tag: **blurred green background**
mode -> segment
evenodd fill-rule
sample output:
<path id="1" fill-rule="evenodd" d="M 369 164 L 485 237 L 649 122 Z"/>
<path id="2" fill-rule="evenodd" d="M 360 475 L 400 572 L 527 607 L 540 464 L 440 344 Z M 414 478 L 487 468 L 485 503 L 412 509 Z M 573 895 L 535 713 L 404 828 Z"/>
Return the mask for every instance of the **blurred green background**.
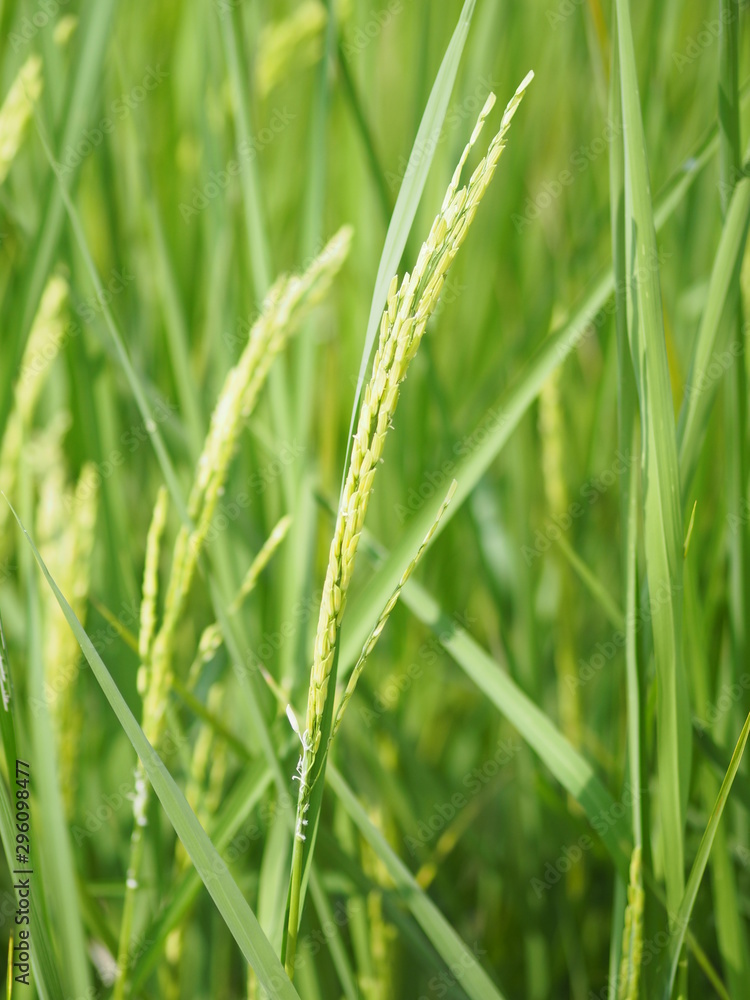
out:
<path id="1" fill-rule="evenodd" d="M 0 191 L 0 428 L 5 428 L 4 487 L 67 594 L 76 592 L 84 625 L 138 719 L 137 656 L 121 631 L 136 632 L 146 536 L 161 474 L 60 192 L 68 188 L 110 307 L 185 492 L 225 375 L 239 356 L 269 281 L 283 271 L 302 269 L 343 223 L 355 229 L 351 252 L 330 293 L 280 359 L 241 440 L 210 544 L 237 583 L 281 516 L 291 512 L 295 524 L 242 610 L 243 636 L 288 700 L 302 712 L 327 549 L 375 275 L 389 220 L 427 98 L 463 5 L 455 0 L 347 0 L 84 3 L 0 2 L 1 90 L 4 98 L 28 58 L 40 55 L 41 95 Z M 465 438 L 526 374 L 539 345 L 569 317 L 611 262 L 609 170 L 613 136 L 622 135 L 608 108 L 613 15 L 601 0 L 479 0 L 445 121 L 400 272 L 410 268 L 490 89 L 503 107 L 529 68 L 537 74 L 512 126 L 506 150 L 405 387 L 372 499 L 368 528 L 390 548 L 428 498 L 446 492 Z M 612 997 L 610 939 L 617 906 L 613 863 L 581 810 L 498 710 L 408 608 L 398 606 L 367 668 L 338 738 L 333 759 L 393 848 L 507 997 Z M 617 348 L 611 307 L 535 396 L 503 449 L 417 571 L 427 589 L 581 752 L 619 803 L 627 780 L 624 657 L 599 591 L 623 606 L 620 495 L 624 471 L 617 430 Z M 1 514 L 0 604 L 19 702 L 19 744 L 33 747 L 34 656 L 42 657 L 48 695 L 65 660 L 68 713 L 54 732 L 74 874 L 66 901 L 38 879 L 61 969 L 66 962 L 59 929 L 69 906 L 78 912 L 93 963 L 91 996 L 106 996 L 118 932 L 131 830 L 133 750 L 57 614 L 11 516 Z M 410 915 L 374 853 L 332 796 L 327 799 L 316 857 L 332 908 L 350 906 L 338 931 L 359 992 L 365 999 L 463 997 L 460 970 L 449 970 Z M 718 4 L 668 0 L 632 5 L 641 101 L 653 192 L 684 172 L 717 117 Z M 730 641 L 728 554 L 745 523 L 727 520 L 728 407 L 713 409 L 686 515 L 698 500 L 691 545 L 709 705 L 745 674 Z M 703 169 L 658 236 L 670 380 L 678 412 L 722 225 L 717 157 Z M 259 995 L 226 928 L 204 890 L 184 916 L 182 951 L 167 937 L 141 995 L 193 998 Z M 255 911 L 270 913 L 286 860 L 273 857 L 275 793 L 268 787 L 245 822 L 248 841 L 230 867 Z M 6 432 L 19 408 L 25 344 L 45 286 L 54 274 L 69 286 L 57 315 L 57 351 L 42 371 L 15 456 Z M 157 804 L 152 806 L 139 927 L 147 934 L 179 871 L 174 834 Z M 309 904 L 302 924 L 309 958 L 295 983 L 304 999 L 345 995 L 321 920 Z M 222 683 L 210 710 L 258 757 L 238 686 L 222 651 L 195 692 L 203 704 L 215 679 Z M 726 810 L 726 855 L 736 887 L 742 950 L 746 951 L 749 890 L 746 799 Z M 179 694 L 172 694 L 164 759 L 183 787 L 203 722 Z M 690 926 L 721 980 L 734 983 L 716 935 L 717 873 L 708 871 Z M 250 764 L 219 735 L 205 773 L 215 799 L 201 800 L 206 824 Z M 185 677 L 203 628 L 213 620 L 205 582 L 198 580 L 178 634 L 175 670 Z M 719 773 L 696 748 L 685 852 L 692 859 L 709 816 L 703 772 Z M 291 783 L 296 752 L 282 706 L 264 689 L 262 707 Z M 748 701 L 745 687 L 713 729 L 726 768 Z M 78 552 L 66 533 L 83 507 L 96 519 L 90 554 Z M 644 755 L 654 753 L 652 667 L 644 664 Z M 34 829 L 45 863 L 59 848 L 40 804 Z M 4 936 L 12 929 L 10 878 L 3 874 L 0 911 Z M 719 996 L 690 957 L 693 994 Z M 251 132 L 243 135 L 233 84 L 238 84 Z M 353 602 L 372 572 L 362 554 Z M 740 81 L 747 65 L 746 32 L 741 31 Z M 90 462 L 97 491 L 78 481 Z M 40 132 L 59 165 L 52 171 Z"/>

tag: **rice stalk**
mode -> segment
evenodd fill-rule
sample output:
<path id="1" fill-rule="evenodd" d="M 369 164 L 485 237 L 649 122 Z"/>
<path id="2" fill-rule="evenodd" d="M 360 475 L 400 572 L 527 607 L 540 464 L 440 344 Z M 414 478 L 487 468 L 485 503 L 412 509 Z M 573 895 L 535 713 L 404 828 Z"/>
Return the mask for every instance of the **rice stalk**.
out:
<path id="1" fill-rule="evenodd" d="M 336 709 L 329 742 L 334 738 L 340 726 L 344 712 L 353 694 L 367 660 L 373 651 L 393 609 L 397 603 L 402 590 L 429 545 L 443 515 L 451 501 L 458 483 L 454 480 L 432 526 L 425 537 L 414 558 L 405 571 L 383 610 L 377 622 L 365 643 L 349 678 L 346 688 Z"/>
<path id="2" fill-rule="evenodd" d="M 393 276 L 380 326 L 380 334 L 369 383 L 365 390 L 351 449 L 350 460 L 330 550 L 318 622 L 308 696 L 306 722 L 297 777 L 299 787 L 290 890 L 285 962 L 288 975 L 293 976 L 297 933 L 299 927 L 304 855 L 312 788 L 325 766 L 325 753 L 317 760 L 321 742 L 332 720 L 339 634 L 359 541 L 385 439 L 395 413 L 401 384 L 417 351 L 429 319 L 435 309 L 450 266 L 465 239 L 479 205 L 493 177 L 513 116 L 534 74 L 530 73 L 522 82 L 505 110 L 499 130 L 466 186 L 459 189 L 462 171 L 496 99 L 493 93 L 488 97 L 469 141 L 459 161 L 440 210 L 421 249 L 413 271 L 406 274 L 399 286 L 398 276 Z"/>
<path id="3" fill-rule="evenodd" d="M 214 410 L 188 503 L 189 526 L 181 525 L 175 543 L 161 626 L 154 634 L 155 596 L 157 588 L 158 548 L 166 510 L 166 492 L 160 492 L 149 533 L 149 549 L 143 587 L 142 633 L 139 639 L 139 650 L 147 654 L 139 670 L 139 688 L 143 701 L 142 729 L 151 746 L 157 746 L 163 733 L 164 720 L 172 678 L 172 659 L 174 638 L 217 505 L 224 489 L 241 428 L 254 408 L 273 361 L 309 311 L 324 296 L 347 255 L 351 239 L 351 228 L 343 227 L 302 275 L 281 276 L 270 290 L 237 364 L 228 373 Z M 143 851 L 142 829 L 146 824 L 148 790 L 142 761 L 135 770 L 134 823 L 119 946 L 119 974 L 112 1000 L 122 1000 L 128 992 L 128 950 L 130 946 L 135 899 Z"/>

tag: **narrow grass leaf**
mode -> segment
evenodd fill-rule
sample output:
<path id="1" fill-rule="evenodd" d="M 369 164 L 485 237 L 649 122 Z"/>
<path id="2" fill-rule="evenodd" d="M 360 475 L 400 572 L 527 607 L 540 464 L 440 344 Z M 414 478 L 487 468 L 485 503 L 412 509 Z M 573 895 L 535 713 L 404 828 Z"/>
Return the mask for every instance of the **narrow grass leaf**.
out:
<path id="1" fill-rule="evenodd" d="M 669 905 L 676 906 L 684 888 L 684 827 L 690 767 L 690 724 L 686 680 L 682 652 L 682 523 L 677 449 L 662 310 L 658 256 L 628 0 L 617 0 L 618 48 L 624 141 L 624 216 L 628 335 L 638 391 L 642 431 L 645 557 L 650 592 L 659 602 L 659 613 L 651 619 L 657 679 L 657 749 L 660 811 L 665 843 L 669 845 L 663 856 Z"/>
<path id="2" fill-rule="evenodd" d="M 341 774 L 332 764 L 327 771 L 327 781 L 351 818 L 384 865 L 398 892 L 447 966 L 460 969 L 460 987 L 471 1000 L 503 1000 L 503 995 L 492 982 L 477 961 L 475 956 L 453 929 L 391 848 L 383 835 L 372 822 Z"/>
<path id="3" fill-rule="evenodd" d="M 685 892 L 672 922 L 667 958 L 665 964 L 661 988 L 657 994 L 663 1000 L 670 1000 L 685 936 L 701 882 L 734 779 L 738 771 L 750 732 L 750 713 L 746 719 L 721 786 L 714 808 L 703 836 L 686 884 Z"/>
<path id="4" fill-rule="evenodd" d="M 457 457 L 452 474 L 458 482 L 455 497 L 439 524 L 430 544 L 434 542 L 463 505 L 510 438 L 551 374 L 595 327 L 615 289 L 614 275 L 611 268 L 596 279 L 571 317 L 551 334 L 516 381 L 454 447 Z M 361 648 L 376 621 L 377 609 L 384 606 L 437 515 L 442 499 L 436 495 L 410 520 L 398 541 L 358 598 L 354 599 L 347 613 L 347 627 L 343 635 L 340 669 L 344 675 L 354 664 Z M 669 220 L 718 148 L 718 132 L 713 128 L 685 162 L 690 165 L 679 169 L 667 184 L 655 208 L 654 219 L 657 231 Z"/>
<path id="5" fill-rule="evenodd" d="M 736 186 L 732 194 L 711 273 L 707 297 L 695 344 L 678 425 L 679 456 L 683 501 L 687 496 L 692 482 L 711 408 L 720 384 L 715 372 L 717 367 L 723 370 L 716 357 L 728 347 L 726 342 L 731 326 L 725 320 L 725 310 L 738 302 L 737 285 L 750 223 L 750 178 L 743 178 Z M 733 342 L 734 364 L 742 366 L 742 358 Z"/>
<path id="6" fill-rule="evenodd" d="M 422 586 L 412 579 L 403 590 L 402 601 L 438 637 L 440 644 L 516 729 L 569 794 L 578 802 L 601 838 L 623 878 L 627 879 L 631 845 L 615 819 L 620 810 L 613 811 L 615 802 L 590 765 L 573 747 L 544 712 L 538 707 L 460 625 L 442 611 L 437 603 Z"/>
<path id="7" fill-rule="evenodd" d="M 355 425 L 364 383 L 392 278 L 397 272 L 421 198 L 446 114 L 477 0 L 465 0 L 459 20 L 433 85 L 404 175 L 385 241 L 377 273 L 352 409 L 342 483 L 342 492 L 349 463 Z"/>
<path id="8" fill-rule="evenodd" d="M 170 821 L 213 899 L 227 926 L 249 964 L 253 967 L 262 985 L 271 995 L 280 1000 L 299 1000 L 298 995 L 259 925 L 255 916 L 231 875 L 225 863 L 193 813 L 179 788 L 154 749 L 148 742 L 91 641 L 51 576 L 30 536 L 19 520 L 19 524 L 49 585 L 79 643 L 96 679 L 143 764 L 149 779 Z"/>

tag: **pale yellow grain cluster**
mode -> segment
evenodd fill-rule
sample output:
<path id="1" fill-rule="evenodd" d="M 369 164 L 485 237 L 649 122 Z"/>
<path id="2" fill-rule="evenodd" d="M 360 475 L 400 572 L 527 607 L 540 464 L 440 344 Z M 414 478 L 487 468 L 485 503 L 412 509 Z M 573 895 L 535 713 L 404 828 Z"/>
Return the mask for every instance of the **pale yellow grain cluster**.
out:
<path id="1" fill-rule="evenodd" d="M 139 693 L 144 696 L 147 683 L 147 669 L 145 665 L 149 661 L 157 617 L 157 606 L 159 583 L 159 565 L 161 550 L 161 542 L 165 526 L 168 506 L 168 491 L 163 485 L 158 492 L 147 537 L 139 623 L 138 649 L 141 662 L 138 680 Z"/>
<path id="2" fill-rule="evenodd" d="M 495 171 L 513 115 L 533 74 L 526 76 L 505 111 L 500 128 L 466 186 L 459 188 L 461 174 L 470 153 L 495 102 L 494 93 L 489 96 L 454 174 L 439 213 L 420 252 L 413 272 L 405 275 L 399 287 L 397 276 L 392 281 L 381 323 L 380 336 L 369 383 L 365 390 L 354 437 L 351 459 L 330 551 L 316 636 L 304 738 L 307 759 L 302 768 L 302 799 L 311 760 L 320 745 L 321 726 L 338 634 L 360 536 L 377 467 L 396 406 L 401 385 L 436 306 L 449 268 L 462 244 Z"/>
<path id="3" fill-rule="evenodd" d="M 0 185 L 4 182 L 21 145 L 34 107 L 42 91 L 42 61 L 40 56 L 32 55 L 26 60 L 16 77 L 0 109 Z"/>
<path id="4" fill-rule="evenodd" d="M 345 226 L 332 239 L 304 273 L 279 278 L 268 294 L 260 316 L 251 328 L 247 344 L 237 364 L 228 374 L 214 411 L 188 504 L 191 527 L 183 525 L 178 532 L 165 599 L 163 620 L 150 649 L 142 684 L 145 691 L 144 723 L 148 720 L 154 736 L 158 735 L 171 682 L 171 661 L 174 636 L 217 505 L 222 494 L 241 428 L 254 408 L 273 361 L 302 322 L 309 309 L 325 295 L 348 253 L 352 232 Z"/>
<path id="5" fill-rule="evenodd" d="M 346 708 L 353 694 L 367 660 L 371 654 L 406 583 L 421 559 L 433 537 L 443 516 L 455 493 L 457 482 L 453 480 L 445 499 L 439 510 L 433 523 L 428 531 L 414 557 L 406 569 L 380 615 L 376 624 L 364 644 L 336 711 L 330 739 L 336 735 Z"/>
<path id="6" fill-rule="evenodd" d="M 18 471 L 18 463 L 25 434 L 31 426 L 38 400 L 54 361 L 64 341 L 66 308 L 68 293 L 68 284 L 61 278 L 55 275 L 48 282 L 43 293 L 37 313 L 34 319 L 22 360 L 19 377 L 15 387 L 13 408 L 7 422 L 0 449 L 0 490 L 11 499 L 14 495 Z M 9 540 L 6 528 L 10 514 L 10 509 L 7 504 L 0 504 L 0 554 L 4 554 Z"/>
<path id="7" fill-rule="evenodd" d="M 53 37 L 55 44 L 61 47 L 65 47 L 78 26 L 79 20 L 77 16 L 72 14 L 68 14 L 60 18 L 55 26 Z"/>
<path id="8" fill-rule="evenodd" d="M 264 97 L 293 71 L 297 72 L 315 63 L 322 55 L 322 35 L 327 22 L 326 7 L 318 0 L 303 0 L 288 17 L 263 27 L 259 38 L 256 65 L 256 85 L 260 94 Z"/>
<path id="9" fill-rule="evenodd" d="M 88 598 L 98 496 L 98 474 L 92 464 L 84 466 L 75 489 L 69 488 L 64 460 L 58 441 L 48 441 L 43 448 L 46 455 L 37 511 L 37 532 L 40 552 L 59 585 L 68 596 L 70 605 L 80 621 L 85 623 Z M 59 776 L 68 815 L 72 815 L 77 769 L 76 764 L 83 717 L 77 682 L 81 655 L 80 648 L 51 591 L 44 586 L 41 591 L 44 610 L 43 657 L 45 677 L 45 698 L 52 720 L 58 753 Z"/>
<path id="10" fill-rule="evenodd" d="M 640 971 L 643 943 L 643 925 L 644 893 L 642 879 L 641 847 L 635 846 L 631 858 L 628 892 L 628 904 L 626 908 L 623 935 L 623 950 L 618 991 L 618 1000 L 638 1000 Z"/>

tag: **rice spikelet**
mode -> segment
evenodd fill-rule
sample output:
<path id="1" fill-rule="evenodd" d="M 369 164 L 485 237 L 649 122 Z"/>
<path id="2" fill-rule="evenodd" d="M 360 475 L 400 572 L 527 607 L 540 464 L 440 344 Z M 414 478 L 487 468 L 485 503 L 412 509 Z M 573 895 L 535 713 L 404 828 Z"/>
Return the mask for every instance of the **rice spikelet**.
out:
<path id="1" fill-rule="evenodd" d="M 29 57 L 24 63 L 16 77 L 0 109 L 0 185 L 4 182 L 21 145 L 35 104 L 42 92 L 42 58 L 36 54 Z"/>
<path id="2" fill-rule="evenodd" d="M 175 629 L 182 615 L 199 557 L 224 487 L 241 428 L 254 408 L 273 361 L 302 322 L 310 308 L 324 296 L 348 253 L 352 232 L 350 227 L 343 227 L 302 275 L 283 276 L 277 280 L 267 296 L 262 313 L 251 329 L 248 342 L 237 364 L 228 374 L 214 411 L 188 504 L 188 513 L 194 526 L 180 528 L 176 542 L 165 602 L 163 622 L 154 640 L 145 687 L 150 718 L 161 719 L 169 690 L 172 648 Z"/>
<path id="3" fill-rule="evenodd" d="M 53 362 L 64 340 L 65 326 L 65 310 L 69 291 L 67 283 L 61 277 L 53 276 L 46 285 L 31 330 L 22 360 L 20 375 L 15 388 L 13 409 L 10 414 L 0 448 L 0 489 L 9 497 L 13 496 L 18 470 L 18 464 L 25 429 L 31 425 L 38 400 Z M 5 529 L 10 513 L 8 505 L 3 503 L 0 507 L 0 553 L 4 552 L 8 537 Z"/>
<path id="4" fill-rule="evenodd" d="M 639 980 L 643 943 L 643 924 L 644 894 L 642 880 L 641 847 L 635 846 L 631 858 L 628 892 L 628 904 L 626 909 L 623 936 L 623 953 L 621 963 L 618 993 L 618 1000 L 638 1000 L 639 992 Z"/>
<path id="5" fill-rule="evenodd" d="M 381 458 L 386 436 L 396 409 L 400 388 L 436 305 L 449 268 L 465 239 L 478 207 L 493 177 L 513 115 L 531 78 L 529 73 L 505 110 L 500 129 L 467 185 L 459 190 L 461 174 L 467 159 L 495 102 L 494 93 L 489 96 L 457 167 L 439 213 L 421 250 L 414 271 L 406 274 L 399 287 L 397 275 L 393 278 L 381 324 L 379 341 L 369 382 L 365 390 L 353 442 L 351 458 L 331 547 L 317 630 L 308 704 L 306 741 L 313 756 L 319 747 L 321 725 L 338 633 L 344 610 L 360 535 L 367 509 L 377 466 Z"/>
<path id="6" fill-rule="evenodd" d="M 344 712 L 353 694 L 360 676 L 369 657 L 374 649 L 391 613 L 397 602 L 403 588 L 417 565 L 435 533 L 444 513 L 451 501 L 457 487 L 457 482 L 453 480 L 445 499 L 416 554 L 402 576 L 380 615 L 376 624 L 364 644 L 356 664 L 351 673 L 349 681 L 336 711 L 330 739 L 334 738 L 340 726 Z"/>
<path id="7" fill-rule="evenodd" d="M 138 644 L 141 663 L 145 664 L 149 659 L 156 622 L 157 610 L 159 561 L 161 549 L 161 541 L 166 521 L 168 498 L 168 490 L 162 485 L 158 492 L 147 537 L 140 616 Z"/>
<path id="8" fill-rule="evenodd" d="M 75 492 L 67 488 L 65 466 L 59 444 L 55 442 L 54 450 L 49 451 L 46 471 L 41 484 L 37 520 L 40 551 L 59 584 L 70 597 L 70 604 L 79 620 L 85 624 L 98 497 L 98 474 L 91 463 L 83 468 Z M 83 720 L 82 707 L 76 693 L 81 653 L 79 645 L 51 592 L 45 586 L 42 591 L 45 620 L 43 647 L 46 699 L 54 727 L 59 759 L 59 774 L 67 815 L 72 816 L 76 783 L 78 749 Z"/>
<path id="9" fill-rule="evenodd" d="M 260 96 L 265 97 L 292 72 L 297 72 L 315 63 L 322 55 L 322 36 L 327 20 L 326 7 L 318 0 L 303 0 L 289 17 L 264 27 L 259 38 L 256 68 L 256 83 Z"/>
<path id="10" fill-rule="evenodd" d="M 317 628 L 308 695 L 305 731 L 301 734 L 302 750 L 296 774 L 299 785 L 285 961 L 288 974 L 293 977 L 297 934 L 299 928 L 303 854 L 312 786 L 322 772 L 313 773 L 323 733 L 324 716 L 336 679 L 336 651 L 357 549 L 377 468 L 397 405 L 401 385 L 416 353 L 429 320 L 436 307 L 450 267 L 466 237 L 480 203 L 494 175 L 513 116 L 534 73 L 529 72 L 505 109 L 499 130 L 466 186 L 459 188 L 463 168 L 495 102 L 495 95 L 490 93 L 454 174 L 440 209 L 411 274 L 407 273 L 399 286 L 398 275 L 393 277 L 381 322 L 379 339 L 369 382 L 363 395 L 351 451 L 351 456 L 331 545 Z"/>
<path id="11" fill-rule="evenodd" d="M 348 253 L 352 234 L 351 227 L 342 227 L 303 274 L 280 277 L 268 293 L 261 314 L 251 329 L 247 343 L 237 364 L 228 374 L 214 410 L 188 503 L 189 526 L 181 525 L 175 544 L 161 625 L 156 631 L 156 595 L 158 591 L 158 550 L 168 503 L 162 492 L 157 500 L 149 536 L 144 582 L 139 647 L 142 657 L 138 685 L 143 700 L 142 729 L 152 746 L 157 747 L 163 733 L 167 702 L 172 681 L 172 659 L 174 638 L 217 505 L 221 497 L 242 426 L 254 408 L 273 361 L 302 322 L 310 309 L 325 295 Z M 114 1000 L 123 1000 L 127 992 L 130 969 L 127 963 L 144 845 L 142 830 L 146 826 L 149 788 L 141 761 L 136 765 L 133 804 L 134 820 L 118 953 L 119 974 L 113 995 Z"/>

